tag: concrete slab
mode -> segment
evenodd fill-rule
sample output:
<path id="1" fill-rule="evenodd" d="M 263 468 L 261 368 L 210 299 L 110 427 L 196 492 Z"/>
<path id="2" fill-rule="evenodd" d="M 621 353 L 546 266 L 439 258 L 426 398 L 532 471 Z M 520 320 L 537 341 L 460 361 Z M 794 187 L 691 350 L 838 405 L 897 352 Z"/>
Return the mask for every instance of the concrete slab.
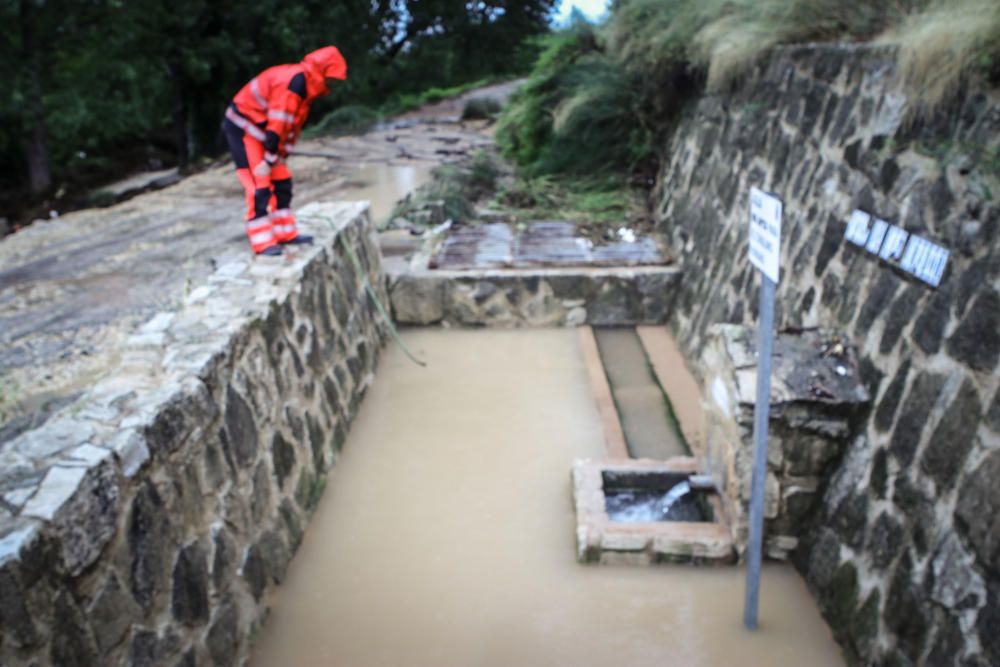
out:
<path id="1" fill-rule="evenodd" d="M 640 474 L 673 474 L 692 475 L 698 472 L 696 459 L 689 457 L 676 457 L 666 461 L 609 459 L 605 460 L 580 459 L 574 462 L 572 471 L 573 493 L 577 522 L 577 559 L 581 562 L 594 562 L 602 564 L 643 565 L 685 562 L 697 564 L 727 564 L 733 562 L 735 554 L 729 529 L 723 518 L 721 503 L 716 493 L 708 496 L 714 515 L 713 520 L 704 522 L 666 521 L 642 523 L 613 522 L 608 516 L 605 506 L 604 472 Z"/>
<path id="2" fill-rule="evenodd" d="M 472 227 L 462 227 L 447 234 L 434 253 L 430 262 L 430 268 L 446 270 L 477 270 L 495 268 L 518 268 L 620 266 L 625 267 L 667 265 L 672 261 L 655 236 L 640 236 L 631 241 L 619 241 L 595 244 L 577 231 L 576 225 L 566 221 L 538 221 L 528 224 L 523 230 L 517 231 L 509 224 L 498 222 Z"/>

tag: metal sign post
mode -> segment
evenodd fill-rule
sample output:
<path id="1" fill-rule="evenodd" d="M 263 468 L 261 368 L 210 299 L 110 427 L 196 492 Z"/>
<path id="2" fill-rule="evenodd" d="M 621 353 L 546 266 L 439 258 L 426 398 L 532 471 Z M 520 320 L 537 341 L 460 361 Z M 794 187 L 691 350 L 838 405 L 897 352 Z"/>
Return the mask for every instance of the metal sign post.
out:
<path id="1" fill-rule="evenodd" d="M 779 278 L 779 266 L 782 202 L 777 198 L 752 186 L 750 194 L 749 256 L 752 264 L 762 271 L 762 286 L 760 291 L 757 390 L 754 420 L 754 454 L 749 515 L 749 541 L 747 553 L 747 575 L 744 616 L 744 626 L 750 630 L 756 630 L 757 623 L 762 555 L 763 528 L 768 440 L 768 430 L 775 288 Z"/>

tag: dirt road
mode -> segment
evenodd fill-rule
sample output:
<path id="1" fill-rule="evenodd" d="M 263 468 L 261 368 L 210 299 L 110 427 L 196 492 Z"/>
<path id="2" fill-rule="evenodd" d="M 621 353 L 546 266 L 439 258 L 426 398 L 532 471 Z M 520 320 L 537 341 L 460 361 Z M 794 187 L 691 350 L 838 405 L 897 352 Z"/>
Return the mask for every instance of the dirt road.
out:
<path id="1" fill-rule="evenodd" d="M 112 207 L 74 212 L 51 221 L 37 223 L 0 240 L 0 445 L 18 433 L 39 425 L 56 410 L 71 403 L 92 381 L 113 371 L 126 336 L 157 313 L 179 307 L 186 295 L 221 264 L 251 255 L 243 230 L 243 194 L 228 162 L 188 178 L 167 189 L 144 194 Z M 291 156 L 295 187 L 294 208 L 313 201 L 375 199 L 375 217 L 385 216 L 393 203 L 425 180 L 433 166 L 463 157 L 491 144 L 491 130 L 484 122 L 459 122 L 465 100 L 478 96 L 505 99 L 517 84 L 508 83 L 477 90 L 458 98 L 416 110 L 361 136 L 303 142 L 299 149 L 314 156 Z M 254 261 L 282 261 L 274 258 L 259 258 Z"/>

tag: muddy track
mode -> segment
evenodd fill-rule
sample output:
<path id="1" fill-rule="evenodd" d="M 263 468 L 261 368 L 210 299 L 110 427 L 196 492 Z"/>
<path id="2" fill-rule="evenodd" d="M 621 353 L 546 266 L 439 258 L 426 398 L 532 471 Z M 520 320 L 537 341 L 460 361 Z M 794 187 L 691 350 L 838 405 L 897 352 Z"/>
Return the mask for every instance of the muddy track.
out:
<path id="1" fill-rule="evenodd" d="M 0 241 L 0 443 L 38 424 L 94 380 L 113 371 L 127 336 L 158 312 L 181 308 L 185 296 L 223 263 L 252 258 L 243 230 L 243 193 L 228 163 L 185 179 L 169 188 L 143 194 L 109 208 L 76 211 L 51 221 L 39 222 Z M 465 101 L 473 97 L 506 98 L 517 84 L 506 83 L 473 91 L 461 97 L 410 112 L 361 136 L 303 141 L 299 149 L 306 154 L 289 158 L 295 185 L 294 207 L 322 200 L 402 197 L 408 188 L 417 186 L 434 166 L 462 158 L 492 144 L 490 125 L 459 120 Z M 379 181 L 397 170 L 406 176 L 383 188 Z M 383 215 L 392 201 L 377 201 L 375 210 Z M 283 261 L 271 258 L 253 261 Z"/>

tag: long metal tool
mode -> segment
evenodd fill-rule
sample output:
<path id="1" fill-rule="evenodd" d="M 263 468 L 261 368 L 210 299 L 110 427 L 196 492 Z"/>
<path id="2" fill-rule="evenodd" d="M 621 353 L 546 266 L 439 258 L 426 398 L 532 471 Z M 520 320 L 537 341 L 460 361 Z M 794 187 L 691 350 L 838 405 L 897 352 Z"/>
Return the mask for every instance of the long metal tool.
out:
<path id="1" fill-rule="evenodd" d="M 390 316 L 378 297 L 377 293 L 372 286 L 365 273 L 356 254 L 344 238 L 344 234 L 339 235 L 342 245 L 357 274 L 361 277 L 362 283 L 367 293 L 374 303 L 380 315 L 387 326 L 393 338 L 407 357 L 416 364 L 422 367 L 427 367 L 426 363 L 415 356 L 404 344 Z M 331 219 L 316 215 L 316 219 L 326 222 L 331 228 L 335 229 L 334 223 Z"/>

